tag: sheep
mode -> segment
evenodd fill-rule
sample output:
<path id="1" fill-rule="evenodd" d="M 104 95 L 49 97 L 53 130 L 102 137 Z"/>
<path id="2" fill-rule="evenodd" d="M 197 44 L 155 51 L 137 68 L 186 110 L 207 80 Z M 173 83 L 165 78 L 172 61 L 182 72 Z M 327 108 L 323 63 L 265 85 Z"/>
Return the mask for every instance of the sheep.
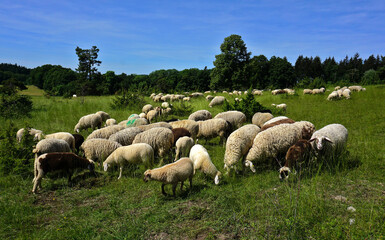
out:
<path id="1" fill-rule="evenodd" d="M 165 114 L 164 115 L 171 113 L 172 109 L 169 107 L 164 109 L 163 107 L 161 110 L 161 114 Z"/>
<path id="2" fill-rule="evenodd" d="M 152 128 L 136 135 L 134 139 L 133 144 L 136 143 L 146 143 L 150 145 L 154 150 L 155 153 L 162 158 L 166 156 L 166 155 L 172 147 L 174 142 L 173 138 L 173 134 L 171 130 L 167 128 L 159 127 L 155 128 Z"/>
<path id="3" fill-rule="evenodd" d="M 344 90 L 343 90 L 342 94 L 346 99 L 350 99 L 351 91 L 350 89 L 346 89 Z"/>
<path id="4" fill-rule="evenodd" d="M 99 138 L 93 138 L 95 139 L 91 139 L 84 141 L 80 148 L 80 149 L 84 151 L 85 157 L 94 161 L 97 162 L 98 160 L 102 162 L 104 160 L 114 151 L 118 148 L 122 146 L 121 144 L 107 139 Z"/>
<path id="5" fill-rule="evenodd" d="M 144 174 L 144 181 L 147 182 L 150 180 L 156 180 L 162 182 L 162 186 L 161 187 L 163 195 L 167 195 L 163 187 L 168 184 L 172 184 L 173 195 L 175 198 L 175 191 L 178 183 L 181 182 L 181 189 L 182 191 L 184 181 L 189 179 L 190 183 L 190 191 L 192 188 L 192 179 L 194 175 L 194 166 L 192 161 L 188 158 L 182 158 L 177 161 L 173 163 L 168 164 L 159 168 L 151 169 L 146 170 Z"/>
<path id="6" fill-rule="evenodd" d="M 224 168 L 228 171 L 236 165 L 241 158 L 245 159 L 245 156 L 253 145 L 253 141 L 256 135 L 260 132 L 260 128 L 253 124 L 245 125 L 231 133 L 227 140 L 226 144 L 226 148 L 224 158 Z"/>
<path id="7" fill-rule="evenodd" d="M 106 126 L 110 126 L 117 125 L 117 121 L 113 118 L 109 118 L 111 119 L 107 119 L 105 125 Z"/>
<path id="8" fill-rule="evenodd" d="M 108 119 L 110 118 L 109 114 L 103 111 L 99 111 L 95 113 L 99 115 L 100 115 L 102 119 L 103 123 L 104 122 Z"/>
<path id="9" fill-rule="evenodd" d="M 42 155 L 35 160 L 35 164 L 33 184 L 32 192 L 35 193 L 37 192 L 37 187 L 41 188 L 41 180 L 47 172 L 56 171 L 60 170 L 65 171 L 68 175 L 68 183 L 70 183 L 74 168 L 75 169 L 88 169 L 92 172 L 94 172 L 94 161 L 90 160 L 80 157 L 73 153 L 61 152 L 54 152 L 52 153 L 46 153 Z"/>
<path id="10" fill-rule="evenodd" d="M 149 130 L 149 129 L 157 127 L 163 127 L 167 128 L 172 129 L 172 127 L 169 123 L 165 122 L 158 122 L 150 124 L 146 125 L 141 125 L 136 127 L 140 129 L 143 131 Z"/>
<path id="11" fill-rule="evenodd" d="M 274 89 L 276 90 L 272 90 L 271 94 L 272 92 L 272 96 L 273 95 L 283 94 L 287 92 L 286 91 L 281 89 Z"/>
<path id="12" fill-rule="evenodd" d="M 214 118 L 214 119 L 221 118 L 227 121 L 231 124 L 232 130 L 234 130 L 241 127 L 246 121 L 246 115 L 243 113 L 239 111 L 225 111 L 227 112 L 222 112 L 217 114 Z"/>
<path id="13" fill-rule="evenodd" d="M 46 135 L 45 134 L 45 139 L 61 139 L 67 142 L 70 147 L 74 152 L 76 148 L 75 144 L 75 140 L 74 136 L 70 133 L 66 132 L 56 132 L 58 133 L 54 133 Z"/>
<path id="14" fill-rule="evenodd" d="M 111 135 L 108 139 L 119 143 L 123 146 L 131 145 L 136 135 L 142 132 L 142 131 L 140 128 L 136 127 L 130 127 L 132 128 L 127 128 L 119 131 Z"/>
<path id="15" fill-rule="evenodd" d="M 62 139 L 58 139 L 52 138 L 50 139 L 44 139 L 38 142 L 36 146 L 33 150 L 33 153 L 35 153 L 35 158 L 36 158 L 45 153 L 58 152 L 71 152 L 69 144 L 64 140 Z"/>
<path id="16" fill-rule="evenodd" d="M 273 115 L 271 113 L 265 112 L 267 113 L 258 112 L 254 114 L 252 118 L 252 124 L 259 126 L 257 127 L 262 127 L 264 123 L 273 118 Z"/>
<path id="17" fill-rule="evenodd" d="M 147 117 L 146 113 L 140 113 L 139 116 L 139 118 L 142 118 L 147 119 Z"/>
<path id="18" fill-rule="evenodd" d="M 215 97 L 211 95 L 207 95 L 206 98 L 207 101 L 210 101 Z"/>
<path id="19" fill-rule="evenodd" d="M 199 110 L 189 115 L 188 120 L 201 121 L 205 120 L 212 119 L 212 116 L 210 112 L 206 110 Z"/>
<path id="20" fill-rule="evenodd" d="M 333 89 L 337 91 L 338 90 L 342 87 L 339 86 L 337 86 Z"/>
<path id="21" fill-rule="evenodd" d="M 190 150 L 194 145 L 194 141 L 191 137 L 185 136 L 184 137 L 180 137 L 175 143 L 176 151 L 175 161 L 182 157 L 188 157 Z"/>
<path id="22" fill-rule="evenodd" d="M 157 117 L 160 115 L 160 109 L 161 111 L 160 107 L 156 107 L 155 109 L 151 110 L 147 113 L 147 119 L 150 123 Z"/>
<path id="23" fill-rule="evenodd" d="M 107 171 L 111 165 L 119 165 L 120 171 L 118 179 L 120 179 L 122 175 L 123 166 L 129 163 L 132 164 L 144 164 L 147 168 L 152 166 L 154 162 L 154 151 L 152 147 L 148 144 L 144 143 L 137 143 L 127 146 L 123 146 L 118 148 L 108 156 L 108 157 L 103 163 L 104 171 Z"/>
<path id="24" fill-rule="evenodd" d="M 199 131 L 197 137 L 198 138 L 202 138 L 209 139 L 214 138 L 219 136 L 222 143 L 225 144 L 227 138 L 231 132 L 231 124 L 227 121 L 225 119 L 219 118 L 215 118 L 213 119 L 206 120 L 204 121 L 200 121 L 198 122 L 199 126 Z"/>
<path id="25" fill-rule="evenodd" d="M 147 125 L 148 124 L 148 120 L 144 118 L 142 118 L 138 117 L 140 118 L 130 119 L 120 123 L 118 124 L 121 125 L 127 128 L 128 127 L 135 127 L 143 125 Z"/>
<path id="26" fill-rule="evenodd" d="M 144 107 L 143 105 L 142 112 L 146 114 L 151 110 L 153 109 L 153 106 L 150 104 L 146 104 Z"/>
<path id="27" fill-rule="evenodd" d="M 182 120 L 178 121 L 170 122 L 170 124 L 172 127 L 173 128 L 186 128 L 190 133 L 192 138 L 195 140 L 199 131 L 199 126 L 198 122 L 191 120 Z"/>
<path id="28" fill-rule="evenodd" d="M 283 119 L 273 122 L 269 124 L 263 125 L 263 126 L 260 130 L 261 132 L 269 128 L 277 125 L 286 123 L 289 124 L 295 123 L 295 121 L 291 119 L 287 118 Z"/>
<path id="29" fill-rule="evenodd" d="M 204 174 L 214 178 L 214 182 L 217 186 L 219 184 L 222 174 L 215 166 L 212 162 L 210 157 L 207 151 L 202 145 L 196 144 L 191 148 L 190 152 L 189 157 L 193 163 L 194 167 L 194 175 L 197 169 L 203 172 Z"/>
<path id="30" fill-rule="evenodd" d="M 215 97 L 210 101 L 209 106 L 210 107 L 216 106 L 218 105 L 222 105 L 224 103 L 225 99 L 225 97 L 221 96 L 217 96 Z"/>
<path id="31" fill-rule="evenodd" d="M 28 128 L 28 134 L 35 137 L 32 139 L 35 141 L 39 141 L 41 140 L 43 136 L 43 132 L 40 130 L 39 130 L 32 128 Z M 25 130 L 26 129 L 22 128 L 17 131 L 16 136 L 17 141 L 20 142 L 22 141 L 22 138 L 24 134 Z"/>
<path id="32" fill-rule="evenodd" d="M 184 96 L 183 101 L 190 101 L 192 99 L 189 97 L 185 97 Z"/>
<path id="33" fill-rule="evenodd" d="M 131 120 L 136 119 L 141 117 L 137 114 L 131 114 L 128 118 L 127 120 Z"/>
<path id="34" fill-rule="evenodd" d="M 263 95 L 263 91 L 261 90 L 254 89 L 252 92 L 253 95 L 258 95 L 259 96 Z"/>
<path id="35" fill-rule="evenodd" d="M 287 93 L 289 95 L 294 95 L 295 94 L 295 90 L 294 89 L 290 89 L 286 88 L 282 90 L 286 92 L 284 93 Z"/>
<path id="36" fill-rule="evenodd" d="M 362 86 L 349 86 L 349 88 L 348 89 L 352 91 L 358 91 L 356 92 L 362 91 L 363 91 L 363 90 Z"/>
<path id="37" fill-rule="evenodd" d="M 185 137 L 183 136 L 191 137 L 191 134 L 187 129 L 183 128 L 173 128 L 172 130 L 171 128 L 174 137 L 173 140 L 174 138 L 174 143 L 178 142 L 176 141 L 181 137 Z"/>
<path id="38" fill-rule="evenodd" d="M 263 127 L 265 125 L 271 124 L 278 121 L 285 119 L 288 119 L 288 117 L 284 116 L 277 116 L 279 117 L 275 117 L 265 122 L 262 126 Z"/>
<path id="39" fill-rule="evenodd" d="M 303 94 L 313 94 L 313 91 L 310 89 L 304 89 L 303 92 Z"/>
<path id="40" fill-rule="evenodd" d="M 79 149 L 81 145 L 84 141 L 84 137 L 80 134 L 72 134 L 75 140 L 75 148 L 78 153 L 79 151 Z"/>
<path id="41" fill-rule="evenodd" d="M 290 146 L 294 144 L 305 135 L 309 135 L 309 132 L 314 132 L 314 125 L 311 123 L 306 121 L 302 121 L 291 124 L 281 124 L 270 128 L 256 135 L 254 139 L 253 144 L 245 158 L 245 164 L 250 167 L 250 169 L 255 173 L 255 169 L 252 162 L 255 161 L 258 163 L 261 163 L 270 158 L 274 158 L 278 157 L 281 153 L 286 153 Z"/>
<path id="42" fill-rule="evenodd" d="M 285 103 L 279 104 L 278 105 L 273 103 L 272 106 L 276 107 L 278 109 L 282 109 L 286 111 L 287 105 Z"/>
<path id="43" fill-rule="evenodd" d="M 338 95 L 337 91 L 334 91 L 328 95 L 327 100 L 339 99 L 339 95 Z"/>
<path id="44" fill-rule="evenodd" d="M 87 138 L 86 140 L 97 138 L 102 138 L 107 139 L 113 134 L 125 128 L 121 125 L 112 125 L 114 126 L 110 126 L 93 131 Z"/>
<path id="45" fill-rule="evenodd" d="M 80 118 L 78 122 L 75 126 L 74 131 L 78 133 L 82 130 L 87 130 L 85 129 L 92 128 L 93 130 L 96 128 L 101 128 L 102 122 L 103 122 L 102 117 L 98 114 L 90 114 Z"/>
<path id="46" fill-rule="evenodd" d="M 167 108 L 171 105 L 167 102 L 163 102 L 161 105 L 161 107 L 166 109 Z"/>
<path id="47" fill-rule="evenodd" d="M 318 155 L 323 155 L 327 157 L 336 154 L 340 153 L 345 147 L 347 142 L 348 136 L 348 131 L 343 125 L 339 124 L 330 124 L 318 130 L 313 133 L 309 142 L 311 142 L 313 148 Z"/>
<path id="48" fill-rule="evenodd" d="M 286 154 L 285 159 L 285 165 L 279 169 L 279 178 L 282 180 L 288 178 L 289 174 L 290 173 L 292 168 L 296 165 L 304 162 L 308 160 L 310 156 L 312 147 L 309 141 L 304 139 L 300 139 L 293 145 L 289 148 Z"/>

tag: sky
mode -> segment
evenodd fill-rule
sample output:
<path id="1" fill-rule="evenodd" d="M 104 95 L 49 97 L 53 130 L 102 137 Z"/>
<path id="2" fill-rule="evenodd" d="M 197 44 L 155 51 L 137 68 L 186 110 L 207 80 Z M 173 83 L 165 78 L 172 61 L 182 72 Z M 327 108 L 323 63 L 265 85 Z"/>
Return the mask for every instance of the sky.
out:
<path id="1" fill-rule="evenodd" d="M 270 59 L 272 56 L 285 57 L 294 65 L 299 55 L 311 57 L 319 56 L 323 60 L 328 57 L 334 57 L 338 61 L 357 52 L 364 59 L 373 54 L 385 55 L 385 1 L 380 0 L 358 1 L 353 0 L 331 1 L 321 1 L 301 0 L 297 1 L 205 0 L 173 1 L 161 0 L 121 1 L 107 0 L 79 1 L 67 0 L 63 1 L 39 0 L 0 0 L 0 63 L 10 63 L 32 68 L 47 64 L 58 65 L 75 70 L 78 64 L 78 59 L 75 50 L 77 46 L 86 50 L 96 45 L 100 50 L 98 59 L 103 62 L 98 68 L 100 72 L 113 71 L 117 74 L 147 74 L 160 69 L 169 69 L 212 68 L 215 55 L 220 54 L 220 46 L 225 38 L 235 33 L 241 36 L 252 56 L 263 55 Z"/>

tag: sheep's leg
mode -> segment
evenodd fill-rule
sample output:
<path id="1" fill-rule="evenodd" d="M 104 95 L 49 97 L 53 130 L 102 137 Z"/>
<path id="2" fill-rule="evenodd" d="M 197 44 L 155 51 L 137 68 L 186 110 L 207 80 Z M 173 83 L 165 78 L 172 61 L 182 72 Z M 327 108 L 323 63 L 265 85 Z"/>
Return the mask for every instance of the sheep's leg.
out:
<path id="1" fill-rule="evenodd" d="M 119 180 L 121 178 L 122 174 L 123 165 L 122 167 L 121 165 L 120 169 L 120 173 L 118 179 Z"/>
<path id="2" fill-rule="evenodd" d="M 165 192 L 164 187 L 166 184 L 163 183 L 161 187 L 162 191 L 162 194 L 165 196 L 167 196 L 167 193 Z"/>
<path id="3" fill-rule="evenodd" d="M 180 190 L 182 191 L 183 189 L 184 181 L 181 182 L 181 186 Z"/>
<path id="4" fill-rule="evenodd" d="M 192 181 L 193 175 L 189 177 L 190 185 L 190 192 L 192 189 Z"/>
<path id="5" fill-rule="evenodd" d="M 34 184 L 32 191 L 34 193 L 38 192 L 36 191 L 39 185 L 40 189 L 41 187 L 41 180 L 43 176 L 43 174 L 39 173 L 36 178 Z"/>
<path id="6" fill-rule="evenodd" d="M 176 195 L 176 191 L 177 183 L 174 183 L 172 187 L 173 194 L 174 198 Z"/>

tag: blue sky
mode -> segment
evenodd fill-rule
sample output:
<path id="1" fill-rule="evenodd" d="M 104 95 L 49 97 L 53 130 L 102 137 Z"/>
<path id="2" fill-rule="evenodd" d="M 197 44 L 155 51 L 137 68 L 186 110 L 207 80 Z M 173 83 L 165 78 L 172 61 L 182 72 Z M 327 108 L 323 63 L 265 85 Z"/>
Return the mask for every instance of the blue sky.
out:
<path id="1" fill-rule="evenodd" d="M 294 64 L 299 55 L 326 58 L 333 55 L 339 61 L 347 55 L 352 57 L 357 51 L 363 59 L 373 54 L 385 55 L 385 1 L 311 1 L 307 0 L 297 1 L 237 1 L 233 0 L 197 1 L 165 1 L 161 0 L 123 1 L 102 0 L 86 1 L 54 1 L 40 0 L 36 1 L 0 0 L 0 63 L 14 63 L 31 68 L 47 64 L 52 64 L 75 69 L 78 63 L 75 47 L 90 48 L 95 44 L 100 50 L 98 59 L 103 62 L 98 69 L 103 73 L 110 70 L 120 73 L 128 73 L 147 74 L 155 70 L 174 68 L 180 70 L 188 68 L 212 68 L 215 55 L 220 53 L 220 45 L 226 37 L 232 34 L 240 34 L 252 56 L 263 54 L 268 58 L 272 56 L 285 57 Z"/>

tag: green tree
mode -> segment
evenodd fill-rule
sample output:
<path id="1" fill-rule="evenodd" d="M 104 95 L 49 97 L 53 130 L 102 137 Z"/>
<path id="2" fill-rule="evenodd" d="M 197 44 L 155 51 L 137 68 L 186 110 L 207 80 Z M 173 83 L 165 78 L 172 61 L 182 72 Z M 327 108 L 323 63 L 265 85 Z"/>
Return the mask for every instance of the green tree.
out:
<path id="1" fill-rule="evenodd" d="M 215 67 L 214 68 L 211 73 L 211 78 L 210 89 L 232 89 L 236 88 L 249 87 L 247 66 L 250 60 L 251 52 L 247 51 L 246 45 L 242 39 L 241 36 L 233 34 L 228 37 L 226 37 L 220 47 L 221 51 L 221 54 L 215 56 L 216 59 L 213 63 Z"/>
<path id="2" fill-rule="evenodd" d="M 263 89 L 267 87 L 268 85 L 269 62 L 269 60 L 263 55 L 258 55 L 260 56 L 255 56 L 251 59 L 249 64 L 250 78 L 250 84 L 251 86 L 259 89 Z"/>
<path id="3" fill-rule="evenodd" d="M 295 85 L 296 81 L 294 72 L 294 68 L 292 66 L 285 57 L 283 58 L 272 56 L 269 62 L 270 65 L 269 70 L 269 85 L 273 88 L 281 88 L 292 87 Z"/>
<path id="4" fill-rule="evenodd" d="M 92 90 L 96 88 L 97 82 L 96 84 L 95 80 L 100 79 L 100 74 L 97 69 L 96 66 L 100 66 L 101 62 L 100 60 L 97 60 L 98 56 L 99 49 L 95 46 L 91 46 L 93 47 L 90 49 L 83 49 L 79 47 L 76 48 L 76 53 L 78 57 L 79 62 L 78 67 L 76 70 L 79 74 L 81 82 L 82 81 L 83 81 L 82 88 L 82 96 L 90 90 L 93 94 Z"/>
<path id="5" fill-rule="evenodd" d="M 361 80 L 361 84 L 365 85 L 376 84 L 380 83 L 380 79 L 377 72 L 373 69 L 370 69 L 365 72 Z"/>

